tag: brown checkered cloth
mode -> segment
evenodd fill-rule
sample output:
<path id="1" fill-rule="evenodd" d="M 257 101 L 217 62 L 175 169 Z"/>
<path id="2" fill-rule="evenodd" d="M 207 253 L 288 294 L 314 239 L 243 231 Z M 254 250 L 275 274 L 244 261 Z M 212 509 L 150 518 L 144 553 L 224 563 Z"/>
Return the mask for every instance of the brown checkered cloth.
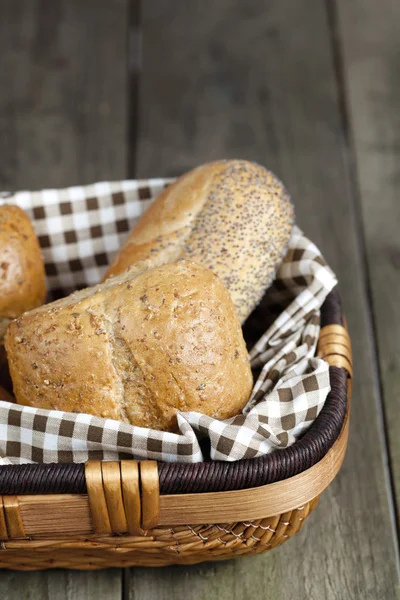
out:
<path id="1" fill-rule="evenodd" d="M 170 433 L 137 427 L 120 422 L 88 415 L 38 409 L 0 401 L 0 462 L 7 464 L 39 462 L 84 462 L 90 459 L 115 460 L 129 457 L 175 462 L 197 462 L 207 458 L 230 461 L 260 456 L 291 444 L 304 433 L 319 413 L 330 389 L 328 364 L 315 357 L 319 328 L 319 310 L 324 299 L 336 284 L 336 278 L 316 248 L 296 226 L 293 231 L 287 256 L 263 302 L 263 315 L 278 315 L 250 352 L 253 369 L 258 376 L 250 399 L 242 414 L 227 420 L 221 421 L 196 412 L 178 413 L 179 433 Z M 16 204 L 26 211 L 33 220 L 44 254 L 50 299 L 58 298 L 78 288 L 98 283 L 110 262 L 136 221 L 153 199 L 171 180 L 152 179 L 139 181 L 103 182 L 83 187 L 3 194 L 0 202 Z"/>

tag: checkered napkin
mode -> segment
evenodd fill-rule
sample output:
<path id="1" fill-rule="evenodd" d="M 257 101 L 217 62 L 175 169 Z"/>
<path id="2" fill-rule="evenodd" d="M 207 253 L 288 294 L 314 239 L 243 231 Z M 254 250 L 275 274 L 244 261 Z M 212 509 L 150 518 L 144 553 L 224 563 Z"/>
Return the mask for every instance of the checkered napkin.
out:
<path id="1" fill-rule="evenodd" d="M 229 461 L 259 456 L 294 443 L 307 429 L 319 413 L 330 389 L 328 364 L 315 357 L 319 328 L 319 313 L 322 302 L 336 284 L 336 278 L 315 246 L 296 226 L 293 230 L 287 255 L 257 312 L 265 324 L 266 332 L 255 344 L 250 352 L 251 362 L 256 381 L 250 399 L 242 414 L 223 421 L 195 412 L 178 413 L 179 433 L 170 433 L 132 426 L 121 422 L 89 415 L 37 409 L 0 401 L 0 462 L 7 464 L 39 462 L 84 462 L 90 459 L 115 460 L 124 458 L 151 459 L 174 462 L 198 462 L 208 458 Z M 45 258 L 49 299 L 55 299 L 72 291 L 100 281 L 113 257 L 125 240 L 132 227 L 154 198 L 171 180 L 152 179 L 139 181 L 103 182 L 83 187 L 3 194 L 0 202 L 20 205 L 33 220 Z"/>

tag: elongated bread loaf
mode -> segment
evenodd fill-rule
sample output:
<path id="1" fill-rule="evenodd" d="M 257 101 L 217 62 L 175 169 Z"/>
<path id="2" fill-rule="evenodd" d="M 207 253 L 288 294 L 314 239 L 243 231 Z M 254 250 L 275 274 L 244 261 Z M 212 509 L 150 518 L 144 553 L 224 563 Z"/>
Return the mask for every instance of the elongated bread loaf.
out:
<path id="1" fill-rule="evenodd" d="M 294 219 L 293 207 L 284 186 L 273 174 L 257 164 L 242 160 L 224 160 L 203 165 L 182 176 L 161 193 L 135 226 L 130 236 L 110 267 L 106 277 L 119 273 L 141 260 L 149 258 L 157 264 L 172 262 L 182 257 L 204 265 L 214 270 L 230 293 L 241 322 L 245 320 L 259 302 L 265 290 L 273 280 L 276 270 L 285 254 L 290 236 Z"/>
<path id="2" fill-rule="evenodd" d="M 239 321 L 228 293 L 218 278 L 206 267 L 186 261 L 154 268 L 147 262 L 136 266 L 98 286 L 77 292 L 70 296 L 24 314 L 9 325 L 6 336 L 6 346 L 16 400 L 21 404 L 50 409 L 88 413 L 157 429 L 172 430 L 176 429 L 176 412 L 193 410 L 224 419 L 239 413 L 250 395 L 252 384 L 250 365 Z"/>

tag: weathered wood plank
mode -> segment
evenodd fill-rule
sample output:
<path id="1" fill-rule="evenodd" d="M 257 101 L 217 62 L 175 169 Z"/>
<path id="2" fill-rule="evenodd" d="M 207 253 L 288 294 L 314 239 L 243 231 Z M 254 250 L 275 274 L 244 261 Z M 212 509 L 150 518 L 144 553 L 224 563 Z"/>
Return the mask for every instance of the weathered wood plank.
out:
<path id="1" fill-rule="evenodd" d="M 0 189 L 35 188 L 89 183 L 98 179 L 119 178 L 126 176 L 127 160 L 127 83 L 126 46 L 128 22 L 127 13 L 128 0 L 103 1 L 53 0 L 3 0 L 0 4 Z"/>
<path id="2" fill-rule="evenodd" d="M 121 599 L 121 569 L 114 569 L 96 572 L 70 571 L 65 570 L 42 572 L 14 572 L 0 571 L 0 592 L 2 600 L 14 600 L 18 599 L 41 600 L 47 598 L 53 600 L 85 600 L 93 598 L 100 600 L 108 600 Z"/>
<path id="3" fill-rule="evenodd" d="M 217 3 L 176 1 L 172 18 L 169 4 L 149 0 L 142 6 L 143 64 L 141 78 L 137 172 L 139 176 L 176 174 L 201 162 L 221 157 L 243 157 L 257 160 L 278 173 L 287 184 L 296 204 L 299 223 L 320 247 L 339 276 L 353 341 L 356 371 L 350 445 L 344 468 L 301 533 L 281 548 L 261 557 L 240 560 L 227 564 L 174 568 L 157 571 L 149 569 L 133 569 L 127 579 L 126 589 L 131 598 L 230 598 L 240 589 L 240 595 L 274 600 L 294 597 L 307 600 L 399 597 L 393 538 L 377 412 L 377 398 L 367 301 L 364 287 L 363 266 L 355 219 L 355 207 L 340 111 L 328 20 L 324 3 L 313 0 L 299 2 L 254 0 L 231 0 Z"/>
<path id="4" fill-rule="evenodd" d="M 338 31 L 343 47 L 343 72 L 349 108 L 351 136 L 354 148 L 360 192 L 361 214 L 363 221 L 375 326 L 377 335 L 383 394 L 392 470 L 398 505 L 400 507 L 400 442 L 397 425 L 400 421 L 400 330 L 399 309 L 400 287 L 400 201 L 399 192 L 400 170 L 400 91 L 399 46 L 400 4 L 394 0 L 383 0 L 378 4 L 372 0 L 348 2 L 337 0 L 338 18 Z"/>
<path id="5" fill-rule="evenodd" d="M 128 0 L 115 0 L 111 3 L 101 0 L 60 0 L 56 2 L 49 0 L 2 0 L 0 7 L 0 189 L 36 188 L 69 185 L 110 178 L 126 177 L 127 147 L 125 140 L 127 128 L 127 74 L 126 49 Z M 87 598 L 116 599 L 121 597 L 121 570 L 99 572 L 68 572 L 18 573 L 2 572 L 0 579 L 0 597 L 5 600 L 28 597 L 34 599 L 44 598 L 77 600 Z"/>

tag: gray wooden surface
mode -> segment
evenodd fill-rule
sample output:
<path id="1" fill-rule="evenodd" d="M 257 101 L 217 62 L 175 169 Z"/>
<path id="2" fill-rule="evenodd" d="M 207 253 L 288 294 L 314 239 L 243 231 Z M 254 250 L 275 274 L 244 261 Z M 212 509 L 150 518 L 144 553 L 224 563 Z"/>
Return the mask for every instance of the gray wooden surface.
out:
<path id="1" fill-rule="evenodd" d="M 128 75 L 126 70 L 127 6 L 126 1 L 89 0 L 65 0 L 54 2 L 50 0 L 0 0 L 0 189 L 35 189 L 126 176 L 127 148 L 126 140 L 127 84 Z M 3 571 L 0 577 L 0 598 L 7 600 L 25 599 L 78 600 L 90 598 L 120 598 L 122 590 L 122 570 L 115 570 L 98 573 L 49 572 L 20 574 Z"/>
<path id="2" fill-rule="evenodd" d="M 247 597 L 257 600 L 399 599 L 395 488 L 400 494 L 400 448 L 396 433 L 400 386 L 399 337 L 396 310 L 400 293 L 399 201 L 397 197 L 400 111 L 399 63 L 400 59 L 400 6 L 396 0 L 327 0 L 218 0 L 176 0 L 172 3 L 148 0 L 141 5 L 142 52 L 138 90 L 135 70 L 139 59 L 135 26 L 139 6 L 128 1 L 0 0 L 0 188 L 45 187 L 127 176 L 174 175 L 204 161 L 231 156 L 253 159 L 275 171 L 285 182 L 295 202 L 299 224 L 320 247 L 338 275 L 353 342 L 356 372 L 349 448 L 343 469 L 300 534 L 266 556 L 188 567 L 118 570 L 93 573 L 56 572 L 23 574 L 1 572 L 0 598 L 57 598 L 201 599 Z"/>
<path id="3" fill-rule="evenodd" d="M 400 421 L 400 321 L 397 314 L 400 296 L 400 196 L 399 192 L 400 174 L 400 46 L 398 33 L 400 24 L 400 3 L 392 0 L 382 0 L 378 11 L 374 0 L 359 0 L 349 3 L 344 0 L 339 3 L 339 17 L 344 62 L 343 76 L 346 83 L 347 104 L 349 113 L 350 134 L 354 151 L 354 166 L 358 183 L 359 203 L 367 261 L 366 267 L 372 306 L 372 318 L 377 340 L 381 382 L 386 419 L 386 431 L 390 447 L 389 459 L 398 503 L 400 502 L 400 441 L 396 424 Z M 357 29 L 350 27 L 357 20 Z"/>

